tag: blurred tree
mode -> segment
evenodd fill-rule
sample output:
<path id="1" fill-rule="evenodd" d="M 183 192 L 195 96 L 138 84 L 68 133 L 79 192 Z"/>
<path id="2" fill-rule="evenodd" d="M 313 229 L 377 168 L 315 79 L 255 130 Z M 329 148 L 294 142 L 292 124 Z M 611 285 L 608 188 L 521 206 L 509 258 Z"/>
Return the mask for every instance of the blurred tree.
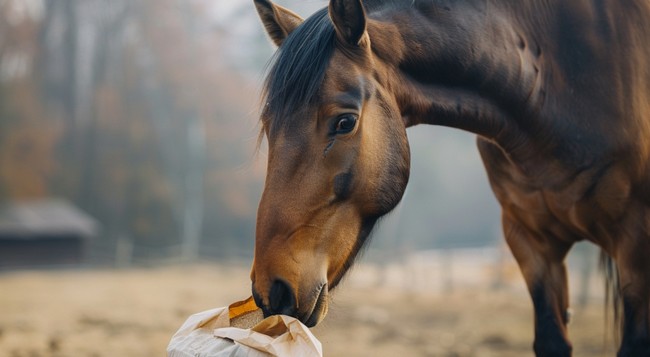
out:
<path id="1" fill-rule="evenodd" d="M 250 89 L 236 73 L 220 64 L 224 51 L 220 35 L 214 31 L 209 14 L 210 2 L 198 0 L 7 0 L 0 3 L 0 190 L 4 200 L 39 198 L 52 195 L 67 197 L 101 221 L 104 227 L 102 239 L 95 242 L 96 257 L 111 260 L 118 250 L 143 258 L 164 257 L 182 252 L 187 259 L 195 259 L 205 244 L 212 255 L 249 251 L 231 246 L 252 246 L 253 219 L 258 190 L 250 190 L 261 185 L 262 169 L 242 176 L 239 166 L 251 159 L 254 143 L 236 138 L 249 137 L 251 126 L 242 124 L 241 118 L 250 118 L 253 97 L 240 88 Z M 40 12 L 25 10 L 25 3 L 40 5 Z M 118 249 L 118 242 L 129 245 L 128 249 Z M 205 210 L 212 218 L 203 221 Z"/>
<path id="2" fill-rule="evenodd" d="M 0 2 L 0 192 L 4 199 L 19 200 L 41 197 L 48 193 L 48 180 L 55 166 L 52 148 L 59 136 L 58 123 L 49 120 L 46 116 L 40 99 L 38 84 L 33 79 L 35 72 L 35 63 L 39 50 L 39 44 L 36 40 L 41 14 L 37 2 L 31 1 L 20 2 L 16 1 Z"/>

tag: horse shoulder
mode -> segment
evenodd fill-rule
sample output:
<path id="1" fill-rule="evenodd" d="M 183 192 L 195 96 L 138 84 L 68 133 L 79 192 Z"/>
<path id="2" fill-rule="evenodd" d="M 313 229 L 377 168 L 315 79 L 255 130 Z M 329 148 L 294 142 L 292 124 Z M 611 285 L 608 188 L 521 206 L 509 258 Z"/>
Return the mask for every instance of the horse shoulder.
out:
<path id="1" fill-rule="evenodd" d="M 539 170 L 532 174 L 528 174 L 499 147 L 490 141 L 479 139 L 478 145 L 492 188 L 506 215 L 538 234 L 551 234 L 556 238 L 567 241 L 575 241 L 583 239 L 591 240 L 603 246 L 609 246 L 618 238 L 615 228 L 619 226 L 632 215 L 638 217 L 650 214 L 650 205 L 643 203 L 635 193 L 636 187 L 644 186 L 635 182 L 633 169 L 623 160 L 610 163 L 603 162 L 583 169 L 566 168 L 551 157 L 537 157 Z"/>

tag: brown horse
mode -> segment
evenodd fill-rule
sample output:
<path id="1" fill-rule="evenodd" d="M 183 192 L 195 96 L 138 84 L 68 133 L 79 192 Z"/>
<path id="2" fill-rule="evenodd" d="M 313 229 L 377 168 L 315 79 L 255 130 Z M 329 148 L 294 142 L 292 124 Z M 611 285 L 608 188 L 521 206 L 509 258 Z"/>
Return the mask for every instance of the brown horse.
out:
<path id="1" fill-rule="evenodd" d="M 597 244 L 616 262 L 623 310 L 622 340 L 618 356 L 650 356 L 650 1 L 644 0 L 404 0 L 331 0 L 329 6 L 306 19 L 267 0 L 255 0 L 256 8 L 271 39 L 279 48 L 266 80 L 261 121 L 269 146 L 267 179 L 258 212 L 254 263 L 251 275 L 255 299 L 266 315 L 280 313 L 296 316 L 310 327 L 320 322 L 328 310 L 328 291 L 336 286 L 350 266 L 379 217 L 391 211 L 402 198 L 409 176 L 409 149 L 405 127 L 423 123 L 459 128 L 478 135 L 478 144 L 493 190 L 501 205 L 505 238 L 521 269 L 531 295 L 535 313 L 535 351 L 538 356 L 569 356 L 573 350 L 567 335 L 568 296 L 565 257 L 574 243 L 584 239 Z"/>

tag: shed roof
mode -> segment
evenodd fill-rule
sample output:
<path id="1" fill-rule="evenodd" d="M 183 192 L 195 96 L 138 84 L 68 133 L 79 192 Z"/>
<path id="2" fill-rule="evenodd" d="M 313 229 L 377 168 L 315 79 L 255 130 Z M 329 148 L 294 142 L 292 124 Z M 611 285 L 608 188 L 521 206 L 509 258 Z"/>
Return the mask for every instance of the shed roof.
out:
<path id="1" fill-rule="evenodd" d="M 67 201 L 60 199 L 45 199 L 39 200 L 14 202 L 0 206 L 0 239 L 19 239 L 42 238 L 48 237 L 55 238 L 63 236 L 75 235 L 84 238 L 90 238 L 98 233 L 99 225 L 97 221 Z"/>

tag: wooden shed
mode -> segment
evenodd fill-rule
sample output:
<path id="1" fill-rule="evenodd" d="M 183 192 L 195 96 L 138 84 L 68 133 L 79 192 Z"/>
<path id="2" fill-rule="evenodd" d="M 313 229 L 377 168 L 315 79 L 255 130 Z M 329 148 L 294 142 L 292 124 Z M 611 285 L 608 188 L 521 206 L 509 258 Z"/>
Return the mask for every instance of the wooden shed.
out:
<path id="1" fill-rule="evenodd" d="M 88 240 L 97 235 L 98 225 L 95 220 L 68 202 L 63 200 L 50 199 L 44 200 L 11 203 L 0 206 L 0 269 L 7 269 L 33 267 L 71 266 L 81 264 L 84 260 Z"/>

